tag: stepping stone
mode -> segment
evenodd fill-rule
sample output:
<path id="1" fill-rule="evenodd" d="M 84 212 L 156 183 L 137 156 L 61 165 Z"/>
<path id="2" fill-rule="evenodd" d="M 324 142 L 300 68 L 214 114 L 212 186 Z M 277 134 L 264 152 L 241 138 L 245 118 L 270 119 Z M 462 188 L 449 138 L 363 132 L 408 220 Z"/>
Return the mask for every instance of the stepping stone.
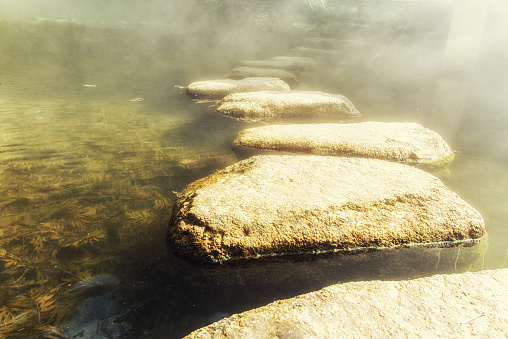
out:
<path id="1" fill-rule="evenodd" d="M 304 47 L 298 47 L 291 49 L 291 52 L 297 55 L 297 56 L 308 57 L 321 61 L 326 62 L 333 62 L 338 63 L 345 58 L 349 58 L 348 54 L 341 51 L 324 49 Z"/>
<path id="2" fill-rule="evenodd" d="M 279 56 L 281 57 L 276 57 L 265 60 L 254 60 L 240 61 L 235 64 L 234 67 L 241 67 L 264 68 L 281 69 L 297 74 L 306 71 L 312 70 L 316 67 L 316 62 L 309 58 L 301 57 Z"/>
<path id="3" fill-rule="evenodd" d="M 205 338 L 321 338 L 325 339 L 350 338 L 505 338 L 508 331 L 508 269 L 501 269 L 450 275 L 440 275 L 405 281 L 379 281 L 351 282 L 329 286 L 320 290 L 279 301 L 223 319 L 191 333 L 184 339 Z"/>
<path id="4" fill-rule="evenodd" d="M 340 39 L 322 38 L 316 37 L 304 39 L 304 47 L 311 48 L 327 50 L 344 50 L 352 52 L 358 49 L 364 48 L 369 46 L 372 42 L 362 40 Z"/>
<path id="5" fill-rule="evenodd" d="M 289 118 L 311 119 L 322 118 L 332 119 L 336 120 L 357 118 L 362 115 L 355 107 L 351 101 L 342 95 L 332 94 L 316 91 L 299 91 L 279 92 L 267 91 L 265 92 L 260 92 L 238 93 L 229 95 L 221 101 L 217 110 L 221 114 L 243 121 L 254 122 L 283 120 Z"/>
<path id="6" fill-rule="evenodd" d="M 295 88 L 299 85 L 299 81 L 296 75 L 287 71 L 282 69 L 266 68 L 242 67 L 235 67 L 228 72 L 225 76 L 225 78 L 238 80 L 243 79 L 249 77 L 269 77 L 278 78 L 282 80 L 288 84 L 291 88 Z"/>
<path id="7" fill-rule="evenodd" d="M 289 91 L 290 89 L 289 85 L 283 81 L 277 78 L 259 77 L 250 77 L 239 80 L 225 79 L 215 80 L 199 81 L 191 83 L 186 89 L 189 96 L 196 98 L 221 99 L 227 95 L 234 93 L 262 91 Z"/>
<path id="8" fill-rule="evenodd" d="M 291 64 L 297 71 L 302 72 L 307 71 L 311 71 L 315 69 L 317 65 L 316 61 L 311 58 L 306 57 L 294 56 L 276 56 L 278 57 L 273 57 L 268 60 L 272 60 L 284 62 Z"/>
<path id="9" fill-rule="evenodd" d="M 480 214 L 457 195 L 445 187 L 441 181 L 432 175 L 414 167 L 383 160 L 306 155 L 268 155 L 251 157 L 190 184 L 179 195 L 175 203 L 168 233 L 169 246 L 178 254 L 189 259 L 207 263 L 220 262 L 232 259 L 240 259 L 296 253 L 310 253 L 326 251 L 346 251 L 420 244 L 472 242 L 485 234 L 484 222 Z"/>
<path id="10" fill-rule="evenodd" d="M 245 67 L 260 68 L 264 68 L 281 69 L 286 70 L 290 72 L 294 72 L 294 70 L 285 63 L 280 61 L 272 60 L 245 60 L 243 61 L 239 61 L 235 63 L 233 67 Z"/>
<path id="11" fill-rule="evenodd" d="M 284 125 L 271 125 L 242 130 L 234 143 L 233 148 L 238 155 L 244 157 L 265 151 L 271 151 L 327 155 L 378 158 L 393 161 L 432 166 L 434 167 L 448 165 L 454 158 L 453 152 L 439 134 L 416 123 L 361 122 L 350 124 L 306 124 Z"/>

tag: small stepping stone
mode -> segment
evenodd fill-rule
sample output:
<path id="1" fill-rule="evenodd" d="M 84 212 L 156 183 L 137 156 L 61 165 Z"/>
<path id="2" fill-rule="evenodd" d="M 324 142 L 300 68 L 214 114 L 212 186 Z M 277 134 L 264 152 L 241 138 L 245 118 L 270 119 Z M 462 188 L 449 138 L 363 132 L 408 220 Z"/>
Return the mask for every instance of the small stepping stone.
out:
<path id="1" fill-rule="evenodd" d="M 194 98 L 203 99 L 221 99 L 230 94 L 234 93 L 263 91 L 289 91 L 290 89 L 289 85 L 283 81 L 277 78 L 259 77 L 249 77 L 239 80 L 225 79 L 201 81 L 194 82 L 189 85 L 186 90 L 188 95 Z"/>
<path id="2" fill-rule="evenodd" d="M 235 64 L 234 67 L 241 67 L 264 68 L 280 69 L 297 74 L 306 71 L 311 70 L 315 68 L 315 61 L 309 58 L 301 57 L 275 57 L 268 60 L 252 60 L 240 61 Z"/>
<path id="3" fill-rule="evenodd" d="M 282 69 L 266 68 L 242 67 L 235 67 L 228 72 L 225 76 L 225 78 L 238 80 L 243 79 L 249 77 L 269 77 L 278 78 L 282 80 L 288 84 L 291 88 L 295 88 L 299 85 L 299 81 L 296 75 L 287 71 Z"/>
<path id="4" fill-rule="evenodd" d="M 508 330 L 508 269 L 498 269 L 447 275 L 437 275 L 413 280 L 399 281 L 362 281 L 331 285 L 320 290 L 283 300 L 279 300 L 262 307 L 236 314 L 190 333 L 185 339 L 220 338 L 319 338 L 323 339 L 352 338 L 505 338 Z"/>
<path id="5" fill-rule="evenodd" d="M 190 184 L 179 194 L 174 207 L 168 232 L 170 247 L 177 253 L 189 259 L 207 263 L 294 253 L 313 253 L 322 251 L 357 250 L 418 244 L 470 242 L 485 235 L 485 226 L 481 215 L 457 195 L 444 186 L 440 180 L 428 173 L 414 167 L 383 160 L 306 155 L 267 155 L 251 157 Z"/>
<path id="6" fill-rule="evenodd" d="M 361 122 L 349 124 L 306 124 L 284 125 L 271 125 L 242 130 L 234 143 L 233 150 L 242 157 L 255 154 L 261 151 L 271 151 L 325 155 L 361 157 L 367 157 L 437 167 L 449 164 L 454 158 L 453 152 L 439 134 L 416 123 Z"/>
<path id="7" fill-rule="evenodd" d="M 217 111 L 222 114 L 239 120 L 251 122 L 272 121 L 283 120 L 289 118 L 299 118 L 303 119 L 318 118 L 336 119 L 336 121 L 361 117 L 360 113 L 355 107 L 351 101 L 342 95 L 332 94 L 316 91 L 299 91 L 279 92 L 268 91 L 264 92 L 260 92 L 238 93 L 229 95 L 221 101 Z"/>
<path id="8" fill-rule="evenodd" d="M 291 64 L 297 71 L 302 72 L 307 71 L 311 71 L 315 69 L 317 65 L 316 61 L 311 58 L 306 57 L 292 56 L 276 56 L 278 57 L 273 57 L 268 60 L 272 60 L 279 61 Z"/>
<path id="9" fill-rule="evenodd" d="M 326 50 L 346 50 L 351 52 L 352 50 L 359 49 L 369 46 L 372 42 L 361 40 L 339 39 L 312 37 L 304 40 L 305 47 Z"/>
<path id="10" fill-rule="evenodd" d="M 273 60 L 246 60 L 242 61 L 239 61 L 234 64 L 234 67 L 244 67 L 263 68 L 284 69 L 284 70 L 293 71 L 289 68 L 288 68 L 286 64 L 282 62 Z"/>
<path id="11" fill-rule="evenodd" d="M 349 58 L 348 54 L 341 51 L 324 49 L 304 47 L 298 47 L 291 49 L 291 52 L 299 56 L 308 57 L 318 60 L 322 61 L 339 63 L 343 58 Z"/>

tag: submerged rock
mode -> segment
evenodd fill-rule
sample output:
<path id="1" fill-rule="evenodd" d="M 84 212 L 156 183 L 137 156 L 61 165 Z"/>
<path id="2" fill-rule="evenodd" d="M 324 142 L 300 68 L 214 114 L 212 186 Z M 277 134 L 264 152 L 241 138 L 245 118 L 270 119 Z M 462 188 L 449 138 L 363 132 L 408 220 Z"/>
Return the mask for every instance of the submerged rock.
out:
<path id="1" fill-rule="evenodd" d="M 249 77 L 271 77 L 280 79 L 287 83 L 291 88 L 295 88 L 299 85 L 299 81 L 296 75 L 292 73 L 282 69 L 266 68 L 244 67 L 235 67 L 228 72 L 225 76 L 226 78 L 238 80 L 243 79 Z"/>
<path id="2" fill-rule="evenodd" d="M 352 282 L 329 286 L 318 291 L 305 294 L 289 299 L 277 301 L 262 307 L 231 316 L 189 334 L 185 339 L 200 338 L 317 338 L 402 337 L 406 338 L 423 337 L 465 338 L 474 336 L 486 338 L 503 338 L 508 330 L 508 268 L 499 270 L 449 275 L 439 275 L 407 281 L 382 281 Z"/>
<path id="3" fill-rule="evenodd" d="M 440 166 L 446 165 L 453 160 L 454 156 L 453 152 L 439 134 L 416 123 L 361 122 L 352 124 L 310 124 L 288 125 L 271 125 L 242 130 L 234 143 L 234 151 L 240 154 L 251 154 L 261 150 L 266 151 L 276 151 L 313 154 L 377 158 L 382 159 L 417 164 Z"/>
<path id="4" fill-rule="evenodd" d="M 344 96 L 336 94 L 332 94 L 316 91 L 299 91 L 279 92 L 267 91 L 265 92 L 257 92 L 239 93 L 228 95 L 221 101 L 217 111 L 221 114 L 245 121 L 254 122 L 278 120 L 282 120 L 288 118 L 298 118 L 302 119 L 319 118 L 333 119 L 338 120 L 346 118 L 356 118 L 361 116 L 360 112 L 356 109 L 352 102 Z"/>
<path id="5" fill-rule="evenodd" d="M 234 93 L 263 91 L 289 91 L 290 89 L 289 85 L 283 81 L 277 78 L 259 77 L 250 77 L 239 80 L 227 79 L 200 81 L 194 82 L 189 85 L 186 90 L 189 96 L 197 98 L 221 99 L 230 94 Z"/>
<path id="6" fill-rule="evenodd" d="M 218 262 L 230 259 L 297 253 L 391 247 L 415 243 L 453 242 L 480 238 L 485 234 L 484 221 L 477 211 L 444 186 L 440 180 L 428 173 L 410 166 L 381 160 L 304 155 L 297 156 L 283 155 L 254 156 L 239 162 L 187 186 L 176 201 L 168 232 L 168 239 L 172 249 L 182 256 L 204 262 Z"/>

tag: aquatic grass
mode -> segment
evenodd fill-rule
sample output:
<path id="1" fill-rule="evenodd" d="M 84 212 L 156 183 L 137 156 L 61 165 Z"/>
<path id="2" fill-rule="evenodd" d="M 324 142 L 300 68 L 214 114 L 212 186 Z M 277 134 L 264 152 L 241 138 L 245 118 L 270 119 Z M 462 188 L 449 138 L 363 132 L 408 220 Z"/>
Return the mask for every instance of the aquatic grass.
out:
<path id="1" fill-rule="evenodd" d="M 184 185 L 173 180 L 174 172 L 183 170 L 192 172 L 201 168 L 222 168 L 232 159 L 219 153 L 195 153 L 192 148 L 174 144 L 163 145 L 159 139 L 169 126 L 178 127 L 180 118 L 169 115 L 153 115 L 147 118 L 146 112 L 128 102 L 91 101 L 80 104 L 61 98 L 44 104 L 44 119 L 38 119 L 42 112 L 27 116 L 23 111 L 38 112 L 39 100 L 29 101 L 20 106 L 18 99 L 12 98 L 5 103 L 9 108 L 8 114 L 0 109 L 0 123 L 7 121 L 13 125 L 30 127 L 29 133 L 21 133 L 20 128 L 9 128 L 1 135 L 0 170 L 0 257 L 1 285 L 0 334 L 14 338 L 26 337 L 50 326 L 55 326 L 71 318 L 85 292 L 71 288 L 78 282 L 109 268 L 113 261 L 123 268 L 133 264 L 130 249 L 137 244 L 145 244 L 155 239 L 150 229 L 164 233 L 173 202 L 172 189 L 179 189 Z"/>

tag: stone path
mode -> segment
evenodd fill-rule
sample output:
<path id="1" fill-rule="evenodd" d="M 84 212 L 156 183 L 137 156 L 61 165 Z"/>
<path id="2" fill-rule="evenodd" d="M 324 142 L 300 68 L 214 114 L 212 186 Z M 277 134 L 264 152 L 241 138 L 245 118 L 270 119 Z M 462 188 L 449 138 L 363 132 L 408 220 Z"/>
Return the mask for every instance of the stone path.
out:
<path id="1" fill-rule="evenodd" d="M 177 197 L 168 232 L 170 248 L 184 258 L 207 263 L 221 263 L 234 259 L 248 259 L 299 253 L 314 253 L 389 248 L 418 244 L 473 245 L 486 234 L 484 222 L 480 214 L 434 176 L 422 170 L 396 162 L 441 167 L 450 163 L 455 155 L 438 134 L 415 123 L 357 122 L 344 124 L 362 116 L 350 100 L 339 94 L 294 90 L 300 85 L 300 74 L 315 70 L 319 62 L 348 65 L 347 49 L 369 50 L 375 43 L 359 41 L 347 36 L 342 40 L 314 38 L 291 50 L 294 56 L 282 56 L 261 60 L 238 61 L 224 77 L 230 79 L 192 83 L 186 90 L 193 97 L 206 96 L 219 99 L 217 113 L 242 121 L 279 123 L 241 131 L 232 146 L 240 157 L 258 151 L 314 154 L 282 154 L 253 156 L 188 185 Z M 496 299 L 507 288 L 508 270 L 449 276 L 438 276 L 411 281 L 393 282 L 362 282 L 331 286 L 320 291 L 278 302 L 225 319 L 193 333 L 187 338 L 310 338 L 420 336 L 439 336 L 452 337 L 501 335 L 507 326 L 506 297 Z M 242 87 L 241 82 L 248 83 L 252 77 L 278 78 L 291 89 L 264 90 L 264 86 Z M 295 120 L 304 118 L 309 124 L 294 124 Z M 345 32 L 354 32 L 356 27 L 348 27 Z M 359 25 L 362 30 L 372 29 Z"/>
<path id="2" fill-rule="evenodd" d="M 438 134 L 415 123 L 364 122 L 344 124 L 341 119 L 360 118 L 361 114 L 350 100 L 341 95 L 312 91 L 283 90 L 230 93 L 218 103 L 217 112 L 236 119 L 251 122 L 282 122 L 302 118 L 315 121 L 311 124 L 268 125 L 242 131 L 234 142 L 232 147 L 238 151 L 261 150 L 316 154 L 321 156 L 291 156 L 277 155 L 252 157 L 186 186 L 176 201 L 167 238 L 172 249 L 182 256 L 200 262 L 222 262 L 233 259 L 286 254 L 391 247 L 417 243 L 431 243 L 463 241 L 473 242 L 485 235 L 484 222 L 479 213 L 448 189 L 435 177 L 423 171 L 393 162 L 399 162 L 440 167 L 452 162 L 454 154 Z M 313 69 L 311 59 L 304 57 L 277 57 L 264 61 L 242 61 L 231 71 L 248 68 L 254 73 L 270 71 L 274 64 L 299 65 L 300 71 Z M 239 90 L 244 84 L 272 82 L 272 79 L 247 77 L 241 80 L 214 81 L 212 86 L 232 83 Z M 211 83 L 199 82 L 189 85 L 188 91 Z M 322 118 L 335 119 L 336 123 L 316 124 Z M 383 159 L 388 161 L 362 159 L 354 157 Z M 324 41 L 331 44 L 337 41 Z"/>

